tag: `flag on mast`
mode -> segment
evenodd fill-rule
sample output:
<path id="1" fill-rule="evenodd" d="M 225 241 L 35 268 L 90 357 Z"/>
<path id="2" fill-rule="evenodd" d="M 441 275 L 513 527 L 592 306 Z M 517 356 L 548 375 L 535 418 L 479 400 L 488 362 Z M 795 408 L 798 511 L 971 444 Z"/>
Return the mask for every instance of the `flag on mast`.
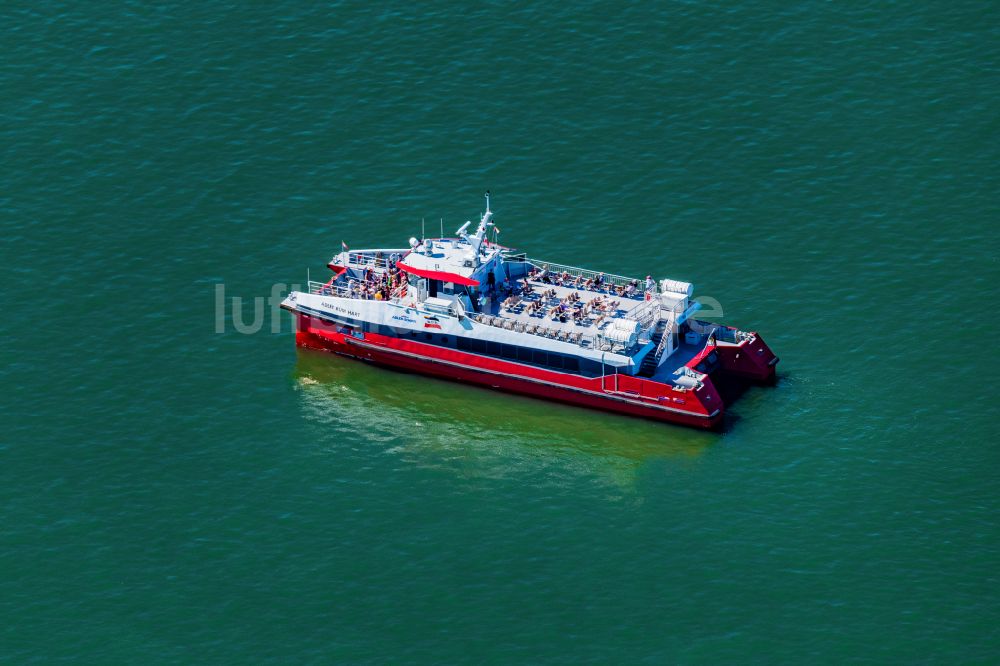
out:
<path id="1" fill-rule="evenodd" d="M 349 251 L 349 248 L 347 244 L 342 239 L 342 244 L 341 242 L 342 247 L 342 251 Z"/>

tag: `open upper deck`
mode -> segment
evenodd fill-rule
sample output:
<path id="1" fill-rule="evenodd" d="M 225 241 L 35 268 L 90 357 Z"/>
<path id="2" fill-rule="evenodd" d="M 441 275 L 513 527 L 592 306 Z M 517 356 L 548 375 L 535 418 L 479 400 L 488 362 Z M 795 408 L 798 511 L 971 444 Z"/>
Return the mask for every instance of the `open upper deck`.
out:
<path id="1" fill-rule="evenodd" d="M 628 334 L 612 334 L 616 319 L 627 324 L 619 330 L 638 331 L 644 335 L 658 314 L 660 302 L 651 298 L 647 300 L 642 293 L 632 296 L 620 296 L 605 290 L 589 289 L 554 284 L 538 279 L 526 278 L 522 284 L 515 284 L 512 295 L 498 302 L 491 302 L 489 309 L 476 318 L 481 322 L 521 332 L 532 333 L 596 348 L 606 346 L 608 350 L 628 342 Z"/>

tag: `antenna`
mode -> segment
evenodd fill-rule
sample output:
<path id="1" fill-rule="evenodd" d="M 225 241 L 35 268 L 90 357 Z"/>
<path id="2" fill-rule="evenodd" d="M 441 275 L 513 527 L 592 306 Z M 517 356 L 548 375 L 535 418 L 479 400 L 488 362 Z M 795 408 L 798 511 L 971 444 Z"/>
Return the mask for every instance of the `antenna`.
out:
<path id="1" fill-rule="evenodd" d="M 443 218 L 440 218 L 440 233 L 442 238 L 444 237 L 443 226 Z"/>
<path id="2" fill-rule="evenodd" d="M 488 189 L 485 194 L 486 202 L 486 212 L 490 212 L 490 192 Z"/>
<path id="3" fill-rule="evenodd" d="M 421 234 L 421 239 L 422 241 L 425 237 L 425 231 L 424 218 L 422 218 L 421 223 L 422 227 Z"/>

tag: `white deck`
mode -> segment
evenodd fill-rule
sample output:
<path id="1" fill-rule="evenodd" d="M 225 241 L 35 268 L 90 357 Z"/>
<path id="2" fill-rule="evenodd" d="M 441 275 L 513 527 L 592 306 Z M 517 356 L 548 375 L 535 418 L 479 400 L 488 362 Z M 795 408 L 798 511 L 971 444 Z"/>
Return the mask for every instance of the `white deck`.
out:
<path id="1" fill-rule="evenodd" d="M 529 326 L 543 327 L 557 333 L 582 334 L 582 342 L 598 334 L 607 327 L 613 319 L 627 318 L 648 303 L 642 294 L 632 298 L 624 296 L 610 296 L 605 292 L 591 291 L 544 283 L 536 280 L 526 280 L 534 288 L 534 293 L 521 297 L 521 301 L 511 310 L 503 309 L 500 303 L 491 303 L 490 314 L 512 322 L 516 322 Z M 615 310 L 603 313 L 603 319 L 598 323 L 601 312 L 592 311 L 576 323 L 568 314 L 565 322 L 548 316 L 548 311 L 574 292 L 580 295 L 579 305 L 582 305 L 599 296 L 607 300 L 619 302 Z M 534 314 L 529 314 L 526 310 L 527 304 L 541 301 L 544 307 Z M 555 290 L 555 295 L 542 299 L 542 292 Z"/>

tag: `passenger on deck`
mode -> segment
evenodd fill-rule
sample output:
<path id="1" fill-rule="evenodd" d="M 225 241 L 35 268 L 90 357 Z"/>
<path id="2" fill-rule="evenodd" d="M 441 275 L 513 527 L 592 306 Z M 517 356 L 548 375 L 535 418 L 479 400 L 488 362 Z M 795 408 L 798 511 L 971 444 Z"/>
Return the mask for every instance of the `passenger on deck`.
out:
<path id="1" fill-rule="evenodd" d="M 551 284 L 551 280 L 550 278 L 548 264 L 545 264 L 541 272 L 539 273 L 538 278 L 541 282 Z"/>
<path id="2" fill-rule="evenodd" d="M 655 292 L 655 282 L 650 275 L 646 275 L 646 283 L 645 292 Z"/>
<path id="3" fill-rule="evenodd" d="M 602 288 L 604 280 L 604 275 L 602 271 L 595 277 L 594 282 L 594 286 L 598 289 Z"/>
<path id="4" fill-rule="evenodd" d="M 629 283 L 625 289 L 625 295 L 628 297 L 634 297 L 636 293 L 636 285 L 634 280 Z"/>

